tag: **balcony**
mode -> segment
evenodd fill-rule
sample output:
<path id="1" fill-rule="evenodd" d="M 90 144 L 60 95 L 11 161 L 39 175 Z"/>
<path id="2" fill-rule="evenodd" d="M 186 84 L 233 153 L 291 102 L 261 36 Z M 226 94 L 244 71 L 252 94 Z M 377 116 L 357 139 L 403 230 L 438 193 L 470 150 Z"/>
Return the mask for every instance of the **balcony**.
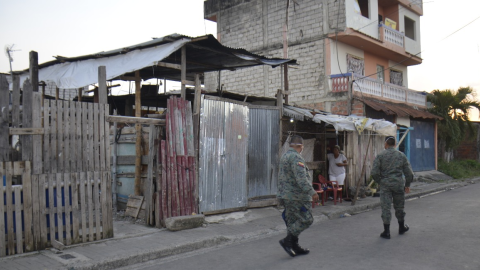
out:
<path id="1" fill-rule="evenodd" d="M 379 26 L 379 36 L 381 41 L 385 42 L 403 49 L 404 51 L 405 45 L 405 37 L 404 33 L 402 33 L 385 25 L 381 24 Z M 398 49 L 396 48 L 391 48 L 394 49 Z"/>
<path id="2" fill-rule="evenodd" d="M 355 74 L 347 73 L 348 74 L 331 75 L 332 83 L 332 92 L 346 92 L 349 88 L 349 84 L 353 78 L 354 82 L 352 88 L 353 95 L 360 97 L 366 96 L 373 97 L 388 101 L 399 103 L 404 103 L 415 106 L 426 107 L 426 95 L 422 92 L 413 90 L 400 86 L 388 83 L 383 83 L 374 79 Z"/>

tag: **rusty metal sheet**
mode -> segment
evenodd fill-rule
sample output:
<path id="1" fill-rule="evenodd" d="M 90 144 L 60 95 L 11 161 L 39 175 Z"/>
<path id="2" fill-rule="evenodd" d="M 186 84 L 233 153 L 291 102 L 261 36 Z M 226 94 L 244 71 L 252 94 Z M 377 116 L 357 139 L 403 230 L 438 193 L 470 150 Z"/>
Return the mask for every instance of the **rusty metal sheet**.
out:
<path id="1" fill-rule="evenodd" d="M 435 119 L 442 119 L 442 118 L 427 111 L 422 109 L 417 109 L 407 105 L 401 104 L 397 104 L 385 102 L 380 102 L 367 99 L 360 100 L 367 105 L 375 110 L 384 112 L 389 115 L 396 115 L 402 117 L 406 117 L 410 116 L 414 118 Z"/>

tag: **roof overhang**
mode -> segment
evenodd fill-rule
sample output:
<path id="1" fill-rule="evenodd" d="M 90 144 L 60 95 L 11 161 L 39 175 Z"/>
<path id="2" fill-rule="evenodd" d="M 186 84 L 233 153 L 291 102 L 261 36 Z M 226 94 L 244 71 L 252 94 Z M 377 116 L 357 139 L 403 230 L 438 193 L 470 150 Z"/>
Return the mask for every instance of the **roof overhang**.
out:
<path id="1" fill-rule="evenodd" d="M 384 112 L 388 115 L 396 115 L 399 117 L 407 117 L 428 119 L 441 120 L 444 119 L 425 110 L 415 107 L 410 106 L 403 104 L 391 103 L 382 101 L 378 101 L 370 99 L 364 99 L 359 99 L 361 102 L 375 110 Z"/>

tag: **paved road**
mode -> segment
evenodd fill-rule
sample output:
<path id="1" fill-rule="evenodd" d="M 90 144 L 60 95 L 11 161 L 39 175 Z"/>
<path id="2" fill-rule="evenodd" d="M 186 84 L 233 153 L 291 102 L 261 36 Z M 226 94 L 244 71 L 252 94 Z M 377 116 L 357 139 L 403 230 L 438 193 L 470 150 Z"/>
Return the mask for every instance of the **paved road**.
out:
<path id="1" fill-rule="evenodd" d="M 312 227 L 301 235 L 300 240 L 301 245 L 312 250 L 309 255 L 290 258 L 279 245 L 278 241 L 284 235 L 271 237 L 244 243 L 206 250 L 177 257 L 154 261 L 139 265 L 128 267 L 134 269 L 150 270 L 157 269 L 219 269 L 223 270 L 246 269 L 351 269 L 357 270 L 362 269 L 374 270 L 379 269 L 395 270 L 400 269 L 430 269 L 435 270 L 480 269 L 480 187 L 480 183 L 462 188 L 410 201 L 406 205 L 406 219 L 411 229 L 404 235 L 398 235 L 398 224 L 392 219 L 392 239 L 386 240 L 379 237 L 383 228 L 379 209 L 345 218 L 328 221 Z"/>

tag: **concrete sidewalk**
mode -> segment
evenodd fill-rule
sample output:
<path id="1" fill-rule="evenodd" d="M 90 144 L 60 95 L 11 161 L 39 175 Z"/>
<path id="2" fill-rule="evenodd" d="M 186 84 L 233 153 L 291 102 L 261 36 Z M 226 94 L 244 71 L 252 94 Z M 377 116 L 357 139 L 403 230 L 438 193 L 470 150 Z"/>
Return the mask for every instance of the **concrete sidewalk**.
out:
<path id="1" fill-rule="evenodd" d="M 63 251 L 47 250 L 27 254 L 10 256 L 0 259 L 1 269 L 114 269 L 152 260 L 180 254 L 204 248 L 241 242 L 268 236 L 285 234 L 286 229 L 280 214 L 280 210 L 274 207 L 265 208 L 251 209 L 247 211 L 206 217 L 204 226 L 195 229 L 173 232 L 163 229 L 151 228 L 126 221 L 120 221 L 114 222 L 115 238 L 91 243 L 66 247 Z M 333 205 L 333 201 L 329 201 L 323 206 L 316 206 L 313 210 L 316 223 L 325 222 L 329 220 L 356 214 L 373 209 L 379 206 L 379 198 L 369 197 L 357 200 L 355 207 L 346 201 Z M 436 182 L 412 182 L 411 193 L 407 195 L 407 199 L 414 199 L 480 182 L 480 178 L 465 180 L 444 180 Z"/>

